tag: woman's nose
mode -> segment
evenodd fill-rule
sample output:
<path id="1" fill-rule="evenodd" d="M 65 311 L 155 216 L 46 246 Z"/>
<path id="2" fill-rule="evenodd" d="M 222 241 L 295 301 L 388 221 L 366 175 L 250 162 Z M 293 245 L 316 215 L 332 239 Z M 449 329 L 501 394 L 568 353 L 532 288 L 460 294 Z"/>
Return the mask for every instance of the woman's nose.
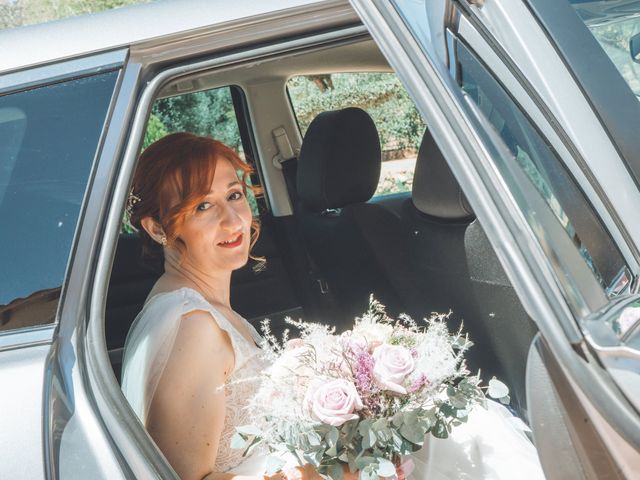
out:
<path id="1" fill-rule="evenodd" d="M 232 205 L 227 204 L 224 208 L 223 214 L 220 223 L 222 228 L 231 232 L 235 232 L 242 227 L 242 218 L 239 213 L 234 209 Z"/>

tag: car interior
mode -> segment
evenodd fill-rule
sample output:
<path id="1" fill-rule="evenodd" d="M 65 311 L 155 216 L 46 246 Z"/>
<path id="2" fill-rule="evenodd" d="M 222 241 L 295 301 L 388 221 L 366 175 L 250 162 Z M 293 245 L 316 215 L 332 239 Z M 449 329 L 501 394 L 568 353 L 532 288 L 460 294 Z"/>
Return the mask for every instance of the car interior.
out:
<path id="1" fill-rule="evenodd" d="M 260 61 L 182 77 L 163 87 L 158 99 L 230 86 L 245 157 L 254 164 L 257 173 L 252 181 L 264 187 L 265 195 L 257 201 L 262 230 L 253 254 L 267 259 L 262 268 L 253 260 L 232 275 L 232 307 L 258 328 L 262 319 L 269 318 L 275 334 L 284 330 L 286 316 L 336 325 L 337 332 L 349 328 L 355 318 L 366 311 L 370 294 L 383 303 L 392 317 L 404 312 L 419 320 L 433 312 L 450 313 L 447 321 L 452 332 L 462 326 L 474 344 L 466 354 L 469 371 L 480 371 L 485 382 L 495 376 L 510 387 L 511 407 L 526 423 L 525 374 L 528 350 L 537 330 L 521 304 L 494 251 L 427 126 L 417 150 L 411 191 L 374 196 L 381 173 L 382 155 L 377 126 L 367 112 L 349 103 L 317 115 L 302 135 L 287 90 L 287 82 L 292 76 L 356 72 L 393 72 L 383 55 L 368 35 Z M 119 238 L 108 291 L 106 311 L 106 340 L 115 376 L 120 379 L 121 358 L 127 332 L 155 282 L 163 271 L 162 260 L 142 260 L 138 235 L 122 231 Z"/>

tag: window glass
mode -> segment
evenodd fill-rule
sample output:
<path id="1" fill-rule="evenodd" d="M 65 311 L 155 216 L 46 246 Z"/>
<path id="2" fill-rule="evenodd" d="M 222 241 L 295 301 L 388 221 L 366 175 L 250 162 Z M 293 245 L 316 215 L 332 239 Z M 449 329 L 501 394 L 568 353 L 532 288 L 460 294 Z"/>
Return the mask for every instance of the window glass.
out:
<path id="1" fill-rule="evenodd" d="M 571 0 L 572 5 L 580 17 L 600 44 L 636 96 L 640 97 L 640 2 L 624 2 L 607 0 L 594 2 L 587 2 L 575 0 Z"/>
<path id="2" fill-rule="evenodd" d="M 215 89 L 170 97 L 158 100 L 154 103 L 147 127 L 143 144 L 143 149 L 168 134 L 187 131 L 197 135 L 211 137 L 224 143 L 236 151 L 242 159 L 247 160 L 232 96 L 232 89 L 237 87 L 224 87 Z M 247 198 L 251 206 L 254 216 L 259 216 L 259 201 L 250 189 L 247 189 Z M 122 231 L 133 234 L 134 229 L 129 225 L 125 216 L 123 220 Z M 258 178 L 254 176 L 249 181 L 257 184 Z"/>
<path id="3" fill-rule="evenodd" d="M 604 289 L 612 286 L 625 265 L 623 258 L 585 196 L 551 147 L 536 129 L 524 113 L 478 60 L 459 40 L 456 42 L 457 70 L 456 78 L 468 98 L 476 104 L 508 147 L 515 161 L 519 164 L 545 201 L 580 253 L 582 257 Z"/>
<path id="4" fill-rule="evenodd" d="M 425 124 L 406 91 L 394 73 L 383 73 L 361 72 L 359 73 L 339 73 L 292 77 L 287 84 L 288 91 L 303 137 L 312 120 L 321 112 L 351 107 L 358 107 L 366 111 L 372 118 L 379 132 L 382 149 L 382 164 L 380 180 L 374 196 L 411 191 L 414 170 L 417 153 L 425 128 Z"/>
<path id="5" fill-rule="evenodd" d="M 53 322 L 83 198 L 118 74 L 114 72 L 67 81 L 0 97 L 0 224 L 2 228 L 0 241 L 0 331 Z"/>

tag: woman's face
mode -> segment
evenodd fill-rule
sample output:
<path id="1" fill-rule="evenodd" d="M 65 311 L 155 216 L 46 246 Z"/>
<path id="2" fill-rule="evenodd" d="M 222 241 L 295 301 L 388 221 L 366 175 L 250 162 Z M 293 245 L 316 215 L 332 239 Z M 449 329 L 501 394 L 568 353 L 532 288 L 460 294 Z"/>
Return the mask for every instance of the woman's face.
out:
<path id="1" fill-rule="evenodd" d="M 248 259 L 250 244 L 250 228 L 252 220 L 252 212 L 243 191 L 242 185 L 232 164 L 226 158 L 219 158 L 209 194 L 199 202 L 193 212 L 186 217 L 179 236 L 186 245 L 185 264 L 190 264 L 197 269 L 205 272 L 232 271 L 245 265 Z"/>

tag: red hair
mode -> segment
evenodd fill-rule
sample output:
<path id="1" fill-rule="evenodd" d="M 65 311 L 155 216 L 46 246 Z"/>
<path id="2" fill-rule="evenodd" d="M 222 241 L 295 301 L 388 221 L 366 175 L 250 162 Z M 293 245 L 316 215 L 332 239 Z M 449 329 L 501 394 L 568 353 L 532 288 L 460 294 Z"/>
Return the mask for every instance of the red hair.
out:
<path id="1" fill-rule="evenodd" d="M 133 205 L 129 222 L 140 232 L 142 240 L 143 256 L 157 256 L 161 251 L 160 245 L 142 228 L 141 220 L 146 217 L 151 217 L 162 226 L 167 238 L 167 245 L 177 249 L 180 253 L 182 259 L 186 250 L 185 244 L 179 237 L 181 229 L 187 216 L 193 212 L 199 202 L 208 194 L 214 177 L 219 158 L 227 159 L 237 172 L 241 172 L 241 182 L 244 193 L 249 189 L 257 196 L 263 194 L 260 187 L 250 185 L 249 180 L 253 168 L 241 159 L 235 151 L 221 142 L 208 137 L 203 137 L 185 132 L 181 132 L 168 135 L 150 145 L 140 156 L 133 180 L 132 191 L 140 200 Z M 260 231 L 260 224 L 258 219 L 254 217 L 251 224 L 250 249 L 255 245 Z M 249 255 L 255 260 L 265 260 Z"/>

